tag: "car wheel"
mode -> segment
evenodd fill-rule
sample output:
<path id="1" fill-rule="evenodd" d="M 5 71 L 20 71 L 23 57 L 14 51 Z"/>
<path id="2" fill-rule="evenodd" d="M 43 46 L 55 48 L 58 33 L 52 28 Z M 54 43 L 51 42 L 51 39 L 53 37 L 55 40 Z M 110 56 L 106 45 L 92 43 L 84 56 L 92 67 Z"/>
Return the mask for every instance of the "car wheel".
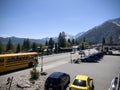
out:
<path id="1" fill-rule="evenodd" d="M 92 85 L 92 90 L 94 90 L 94 85 Z"/>

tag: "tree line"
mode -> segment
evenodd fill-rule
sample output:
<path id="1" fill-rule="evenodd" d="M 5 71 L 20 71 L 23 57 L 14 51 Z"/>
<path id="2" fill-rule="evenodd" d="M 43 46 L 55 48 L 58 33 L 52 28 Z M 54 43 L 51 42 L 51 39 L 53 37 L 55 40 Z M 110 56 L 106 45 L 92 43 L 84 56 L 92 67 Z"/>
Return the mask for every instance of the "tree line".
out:
<path id="1" fill-rule="evenodd" d="M 7 44 L 3 44 L 1 40 L 0 41 L 0 54 L 5 53 L 13 53 L 26 52 L 31 52 L 29 51 L 37 52 L 38 50 L 38 46 L 40 49 L 40 51 L 42 51 L 46 49 L 46 51 L 52 53 L 52 52 L 57 53 L 59 53 L 62 47 L 63 48 L 70 48 L 75 45 L 79 45 L 80 47 L 80 49 L 85 49 L 86 44 L 87 45 L 89 45 L 93 44 L 92 42 L 88 42 L 86 38 L 84 37 L 83 36 L 83 40 L 79 42 L 75 39 L 66 39 L 66 35 L 65 32 L 60 32 L 58 38 L 59 39 L 55 42 L 53 38 L 51 38 L 48 40 L 46 40 L 45 44 L 38 43 L 32 42 L 31 43 L 29 39 L 24 39 L 23 43 L 13 44 L 12 40 L 10 39 L 9 39 Z M 113 38 L 111 37 L 110 36 L 109 43 L 111 44 L 115 43 L 114 42 Z M 106 41 L 104 37 L 103 37 L 101 42 L 103 45 L 106 44 Z"/>
<path id="2" fill-rule="evenodd" d="M 30 40 L 28 39 L 24 39 L 23 43 L 13 44 L 12 40 L 11 39 L 10 37 L 7 43 L 8 44 L 3 44 L 1 40 L 0 41 L 0 54 L 5 53 L 12 53 L 27 52 L 31 52 L 29 51 L 37 52 L 39 46 L 41 50 L 39 51 L 43 51 L 45 49 L 50 52 L 53 52 L 53 49 L 55 53 L 59 53 L 60 49 L 61 48 L 70 47 L 74 45 L 78 45 L 79 43 L 78 44 L 77 40 L 73 39 L 72 40 L 70 39 L 66 40 L 66 37 L 65 32 L 60 32 L 58 38 L 58 40 L 56 42 L 52 39 L 54 38 L 50 38 L 48 41 L 46 40 L 45 44 L 38 43 L 34 42 L 30 42 Z"/>

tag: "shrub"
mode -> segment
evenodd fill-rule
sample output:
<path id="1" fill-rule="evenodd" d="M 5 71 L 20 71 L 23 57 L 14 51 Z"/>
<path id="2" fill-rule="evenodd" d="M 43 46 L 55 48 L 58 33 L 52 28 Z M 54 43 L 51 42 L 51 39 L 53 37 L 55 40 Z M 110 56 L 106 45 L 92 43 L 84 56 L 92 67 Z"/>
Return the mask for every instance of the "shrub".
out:
<path id="1" fill-rule="evenodd" d="M 36 80 L 39 78 L 40 74 L 40 73 L 36 68 L 35 66 L 33 69 L 33 70 L 30 71 L 31 77 L 31 79 Z"/>

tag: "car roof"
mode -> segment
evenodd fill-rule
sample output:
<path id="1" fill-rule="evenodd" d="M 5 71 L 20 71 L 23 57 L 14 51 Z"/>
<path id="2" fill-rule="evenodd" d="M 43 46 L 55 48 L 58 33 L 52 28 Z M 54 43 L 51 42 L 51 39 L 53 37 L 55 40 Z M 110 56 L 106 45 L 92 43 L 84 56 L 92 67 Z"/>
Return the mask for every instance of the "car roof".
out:
<path id="1" fill-rule="evenodd" d="M 87 80 L 88 78 L 88 76 L 84 75 L 76 75 L 75 79 L 83 80 Z"/>
<path id="2" fill-rule="evenodd" d="M 48 77 L 52 78 L 56 78 L 56 79 L 61 77 L 61 76 L 65 74 L 66 73 L 58 72 L 54 72 Z"/>

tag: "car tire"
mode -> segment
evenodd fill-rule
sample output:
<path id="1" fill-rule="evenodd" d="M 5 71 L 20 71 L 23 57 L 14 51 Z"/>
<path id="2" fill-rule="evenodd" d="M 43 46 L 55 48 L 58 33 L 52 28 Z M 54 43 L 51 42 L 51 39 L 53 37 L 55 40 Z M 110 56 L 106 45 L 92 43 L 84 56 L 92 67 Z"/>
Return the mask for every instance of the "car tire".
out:
<path id="1" fill-rule="evenodd" d="M 32 67 L 33 67 L 33 62 L 30 62 L 28 66 L 29 68 Z"/>
<path id="2" fill-rule="evenodd" d="M 92 90 L 94 90 L 94 85 L 92 85 Z"/>

